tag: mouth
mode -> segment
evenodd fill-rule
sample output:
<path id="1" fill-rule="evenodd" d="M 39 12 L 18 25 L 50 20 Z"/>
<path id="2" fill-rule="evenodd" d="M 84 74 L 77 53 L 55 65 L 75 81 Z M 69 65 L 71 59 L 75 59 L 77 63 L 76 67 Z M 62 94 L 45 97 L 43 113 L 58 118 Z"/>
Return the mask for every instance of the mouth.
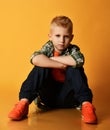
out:
<path id="1" fill-rule="evenodd" d="M 60 48 L 64 48 L 64 45 L 62 44 L 58 44 L 59 49 Z"/>
<path id="2" fill-rule="evenodd" d="M 66 49 L 65 48 L 63 44 L 59 44 L 58 43 L 57 48 L 62 51 L 62 50 Z"/>
<path id="3" fill-rule="evenodd" d="M 62 43 L 57 44 L 60 46 L 64 46 L 64 44 Z"/>

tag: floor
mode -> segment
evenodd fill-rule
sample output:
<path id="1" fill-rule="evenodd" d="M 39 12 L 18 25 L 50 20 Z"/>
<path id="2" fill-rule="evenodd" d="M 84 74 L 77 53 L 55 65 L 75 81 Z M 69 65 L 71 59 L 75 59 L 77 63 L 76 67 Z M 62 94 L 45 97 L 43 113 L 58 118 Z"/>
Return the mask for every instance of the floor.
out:
<path id="1" fill-rule="evenodd" d="M 4 95 L 5 91 L 5 89 L 2 89 L 0 93 L 0 111 L 1 109 L 0 118 L 0 130 L 99 130 L 110 129 L 110 114 L 109 107 L 110 109 L 110 104 L 104 101 L 107 101 L 109 97 L 109 94 L 105 93 L 105 96 L 103 93 L 104 98 L 103 99 L 100 93 L 101 93 L 100 91 L 99 93 L 95 92 L 96 98 L 96 99 L 94 102 L 95 105 L 98 118 L 98 124 L 96 125 L 85 124 L 81 119 L 81 112 L 75 109 L 61 109 L 44 112 L 42 112 L 36 107 L 34 103 L 33 102 L 30 106 L 28 118 L 25 119 L 21 121 L 12 121 L 9 119 L 7 117 L 8 112 L 11 110 L 14 104 L 17 100 L 17 91 L 11 90 L 8 91 L 9 94 Z"/>

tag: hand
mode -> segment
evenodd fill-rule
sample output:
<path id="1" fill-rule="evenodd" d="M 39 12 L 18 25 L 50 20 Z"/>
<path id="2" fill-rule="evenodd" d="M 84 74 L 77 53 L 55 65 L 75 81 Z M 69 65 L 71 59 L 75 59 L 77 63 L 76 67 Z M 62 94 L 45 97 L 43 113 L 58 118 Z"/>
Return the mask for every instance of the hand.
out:
<path id="1" fill-rule="evenodd" d="M 67 66 L 68 65 L 62 64 L 64 63 L 58 61 L 60 60 L 56 59 L 59 57 L 50 57 L 50 59 L 55 61 L 59 63 L 60 63 L 60 67 L 61 69 L 66 70 Z"/>

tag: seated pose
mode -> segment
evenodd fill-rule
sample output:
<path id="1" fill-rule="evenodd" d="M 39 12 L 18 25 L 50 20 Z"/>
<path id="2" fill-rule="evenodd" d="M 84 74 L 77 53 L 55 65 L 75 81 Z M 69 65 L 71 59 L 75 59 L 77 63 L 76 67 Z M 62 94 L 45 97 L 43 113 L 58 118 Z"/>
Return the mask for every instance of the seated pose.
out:
<path id="1" fill-rule="evenodd" d="M 80 106 L 81 106 L 81 109 L 82 119 L 85 123 L 89 123 L 92 124 L 97 123 L 97 119 L 94 106 L 92 105 L 92 101 L 93 97 L 91 89 L 89 88 L 87 78 L 83 67 L 84 61 L 84 57 L 82 53 L 81 54 L 80 49 L 77 45 L 71 44 L 74 35 L 73 34 L 73 24 L 71 20 L 66 16 L 58 16 L 54 18 L 53 18 L 50 25 L 49 39 L 48 43 L 47 41 L 40 50 L 34 52 L 31 57 L 31 62 L 34 66 L 32 70 L 29 74 L 26 79 L 23 83 L 20 90 L 19 95 L 19 100 L 9 114 L 8 117 L 12 119 L 13 120 L 21 120 L 26 117 L 27 117 L 29 109 L 29 105 L 37 98 L 37 101 L 38 107 L 45 108 L 53 109 L 56 108 L 74 108 Z"/>

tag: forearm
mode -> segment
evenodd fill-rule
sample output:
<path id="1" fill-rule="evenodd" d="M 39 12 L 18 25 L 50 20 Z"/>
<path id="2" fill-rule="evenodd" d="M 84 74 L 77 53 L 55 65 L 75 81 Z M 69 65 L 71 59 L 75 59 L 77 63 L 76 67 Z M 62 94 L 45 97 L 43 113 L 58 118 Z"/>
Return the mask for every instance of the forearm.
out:
<path id="1" fill-rule="evenodd" d="M 34 57 L 33 57 L 32 61 L 33 65 L 41 67 L 50 68 L 54 68 L 65 69 L 67 66 L 64 64 L 58 61 L 53 60 L 42 54 L 41 54 L 39 55 L 38 55 Z"/>
<path id="2" fill-rule="evenodd" d="M 59 62 L 68 66 L 76 66 L 76 62 L 70 55 L 68 56 L 61 56 L 55 57 L 51 57 L 52 60 Z"/>

